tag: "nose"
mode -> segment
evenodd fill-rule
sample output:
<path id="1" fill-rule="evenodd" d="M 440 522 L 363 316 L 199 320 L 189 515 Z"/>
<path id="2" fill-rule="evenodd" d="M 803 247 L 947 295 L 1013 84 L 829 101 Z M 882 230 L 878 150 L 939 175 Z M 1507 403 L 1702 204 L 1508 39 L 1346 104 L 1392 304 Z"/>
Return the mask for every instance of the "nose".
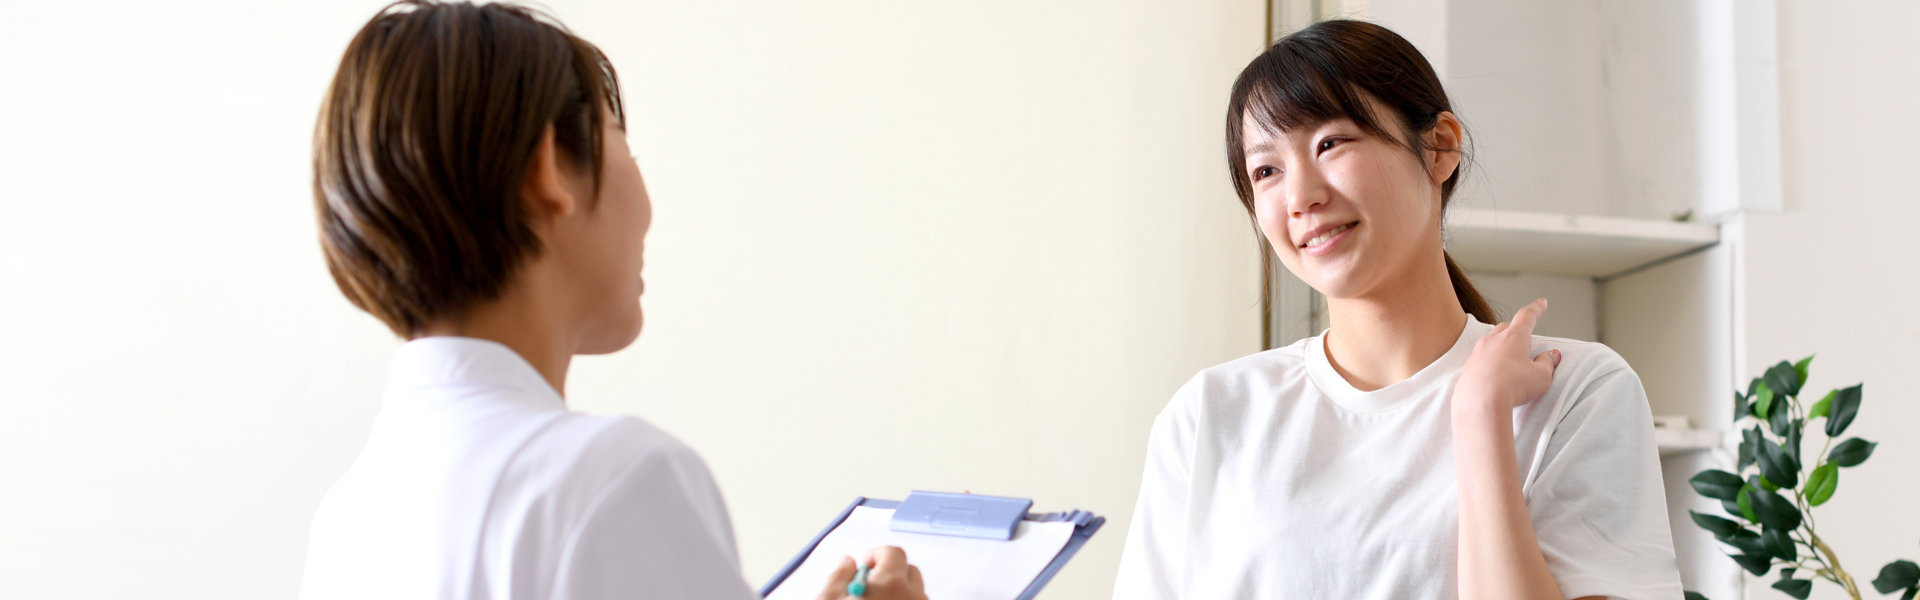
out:
<path id="1" fill-rule="evenodd" d="M 1327 182 L 1322 173 L 1312 163 L 1307 163 L 1291 170 L 1287 175 L 1282 188 L 1284 205 L 1290 217 L 1302 217 L 1328 202 L 1330 195 Z"/>

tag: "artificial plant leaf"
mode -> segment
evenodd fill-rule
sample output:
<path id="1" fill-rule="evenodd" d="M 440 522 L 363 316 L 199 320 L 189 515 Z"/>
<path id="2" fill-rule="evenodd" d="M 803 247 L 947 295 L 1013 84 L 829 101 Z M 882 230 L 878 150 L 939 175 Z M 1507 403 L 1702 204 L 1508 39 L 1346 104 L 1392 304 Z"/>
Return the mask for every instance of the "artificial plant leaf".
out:
<path id="1" fill-rule="evenodd" d="M 1843 434 L 1858 412 L 1861 400 L 1863 383 L 1853 386 L 1836 390 L 1825 428 L 1826 434 L 1830 437 L 1837 437 Z"/>
<path id="2" fill-rule="evenodd" d="M 1794 530 L 1802 523 L 1802 516 L 1797 506 L 1791 501 L 1776 492 L 1754 490 L 1749 492 L 1751 505 L 1759 518 L 1759 522 L 1767 527 L 1782 530 Z"/>
<path id="3" fill-rule="evenodd" d="M 1738 448 L 1738 462 L 1737 470 L 1743 471 L 1754 462 L 1754 451 L 1755 444 L 1749 440 L 1743 439 Z"/>
<path id="4" fill-rule="evenodd" d="M 1836 391 L 1830 391 L 1823 399 L 1813 405 L 1809 412 L 1808 419 L 1810 420 L 1828 416 Z"/>
<path id="5" fill-rule="evenodd" d="M 1851 467 L 1860 464 L 1869 458 L 1877 446 L 1876 442 L 1869 442 L 1858 437 L 1847 439 L 1835 447 L 1829 454 L 1827 458 L 1831 463 L 1837 464 L 1842 467 Z"/>
<path id="6" fill-rule="evenodd" d="M 1736 504 L 1740 510 L 1742 516 L 1750 522 L 1755 523 L 1760 522 L 1752 501 L 1758 491 L 1756 487 L 1749 486 L 1743 488 L 1741 495 L 1737 500 Z"/>
<path id="7" fill-rule="evenodd" d="M 1727 544 L 1745 554 L 1759 556 L 1770 555 L 1771 553 L 1761 535 L 1743 527 L 1730 536 L 1718 540 Z"/>
<path id="8" fill-rule="evenodd" d="M 1767 419 L 1771 414 L 1771 410 L 1774 404 L 1775 394 L 1768 385 L 1763 382 L 1758 385 L 1758 391 L 1753 406 L 1753 416 L 1758 419 Z"/>
<path id="9" fill-rule="evenodd" d="M 1810 364 L 1815 356 L 1809 356 L 1794 364 L 1794 367 L 1797 373 L 1797 381 L 1800 386 L 1804 386 L 1809 374 Z"/>
<path id="10" fill-rule="evenodd" d="M 1734 404 L 1734 413 L 1733 420 L 1736 422 L 1749 415 L 1749 404 L 1746 395 L 1736 390 Z"/>
<path id="11" fill-rule="evenodd" d="M 1730 520 L 1693 511 L 1689 511 L 1693 521 L 1699 526 L 1714 534 L 1715 537 L 1723 540 L 1732 536 L 1738 531 L 1743 529 L 1740 525 Z"/>
<path id="12" fill-rule="evenodd" d="M 1685 591 L 1684 600 L 1710 600 L 1708 597 L 1693 591 Z"/>
<path id="13" fill-rule="evenodd" d="M 1744 483 L 1738 475 L 1720 470 L 1709 469 L 1699 473 L 1691 479 L 1690 483 L 1695 491 L 1705 497 L 1723 500 L 1734 500 Z"/>
<path id="14" fill-rule="evenodd" d="M 1779 487 L 1788 488 L 1796 487 L 1799 483 L 1798 478 L 1799 465 L 1781 446 L 1770 440 L 1762 439 L 1755 456 L 1765 481 Z"/>
<path id="15" fill-rule="evenodd" d="M 1920 595 L 1920 586 L 1909 587 L 1906 592 L 1901 596 L 1900 600 L 1915 600 L 1916 595 Z"/>
<path id="16" fill-rule="evenodd" d="M 1794 365 L 1786 361 L 1781 361 L 1767 370 L 1763 377 L 1766 383 L 1777 396 L 1797 396 L 1800 386 L 1800 378 L 1798 372 Z"/>
<path id="17" fill-rule="evenodd" d="M 1830 499 L 1837 487 L 1838 466 L 1830 462 L 1819 466 L 1810 473 L 1807 484 L 1802 493 L 1811 506 L 1818 506 Z"/>
<path id="18" fill-rule="evenodd" d="M 1787 436 L 1793 424 L 1793 417 L 1790 403 L 1784 400 L 1774 402 L 1773 411 L 1769 416 L 1768 421 L 1774 434 L 1783 437 Z"/>
<path id="19" fill-rule="evenodd" d="M 1794 540 L 1785 531 L 1772 528 L 1764 528 L 1760 537 L 1768 554 L 1785 561 L 1792 562 L 1797 560 L 1797 551 Z"/>
<path id="20" fill-rule="evenodd" d="M 1740 555 L 1734 555 L 1730 557 L 1738 563 L 1749 572 L 1756 576 L 1764 576 L 1771 568 L 1771 562 L 1770 557 L 1763 555 L 1751 555 L 1744 554 Z"/>
<path id="21" fill-rule="evenodd" d="M 1756 474 L 1750 476 L 1749 481 L 1751 487 L 1771 492 L 1778 491 L 1779 487 L 1764 477 L 1764 475 Z"/>
<path id="22" fill-rule="evenodd" d="M 1780 575 L 1782 580 L 1791 579 L 1793 575 L 1798 569 L 1791 567 L 1787 567 L 1780 570 Z"/>
<path id="23" fill-rule="evenodd" d="M 1721 503 L 1726 513 L 1732 517 L 1746 519 L 1753 523 L 1753 519 L 1748 516 L 1747 512 L 1749 509 L 1743 508 L 1743 504 L 1738 500 L 1722 500 Z"/>
<path id="24" fill-rule="evenodd" d="M 1898 560 L 1884 566 L 1873 583 L 1875 590 L 1882 594 L 1888 594 L 1894 591 L 1920 584 L 1920 566 L 1911 561 L 1905 560 Z"/>
<path id="25" fill-rule="evenodd" d="M 1801 579 L 1786 579 L 1774 583 L 1771 587 L 1797 599 L 1804 600 L 1809 597 L 1813 584 L 1813 580 Z"/>
<path id="26" fill-rule="evenodd" d="M 1805 465 L 1801 452 L 1802 433 L 1805 421 L 1795 420 L 1786 433 L 1783 444 L 1783 448 L 1789 457 L 1793 459 L 1796 465 Z"/>

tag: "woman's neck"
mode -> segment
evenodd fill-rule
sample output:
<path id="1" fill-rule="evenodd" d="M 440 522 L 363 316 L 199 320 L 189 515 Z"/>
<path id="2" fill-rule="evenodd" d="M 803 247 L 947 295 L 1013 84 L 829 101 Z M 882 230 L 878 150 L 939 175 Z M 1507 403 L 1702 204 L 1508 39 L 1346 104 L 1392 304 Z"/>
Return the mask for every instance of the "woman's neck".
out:
<path id="1" fill-rule="evenodd" d="M 532 261 L 524 267 L 509 287 L 497 299 L 473 308 L 458 318 L 428 324 L 413 337 L 454 336 L 487 340 L 505 345 L 529 363 L 561 397 L 565 396 L 565 380 L 575 344 L 567 335 L 570 331 L 559 299 L 532 291 L 559 287 L 537 283 L 544 274 L 538 261 Z"/>
<path id="2" fill-rule="evenodd" d="M 1397 278 L 1390 289 L 1362 297 L 1328 300 L 1330 329 L 1324 339 L 1326 353 L 1334 369 L 1354 387 L 1364 391 L 1376 390 L 1409 378 L 1445 354 L 1456 342 L 1464 327 L 1467 316 L 1458 300 L 1443 264 L 1436 269 L 1418 269 L 1422 275 L 1411 278 Z"/>

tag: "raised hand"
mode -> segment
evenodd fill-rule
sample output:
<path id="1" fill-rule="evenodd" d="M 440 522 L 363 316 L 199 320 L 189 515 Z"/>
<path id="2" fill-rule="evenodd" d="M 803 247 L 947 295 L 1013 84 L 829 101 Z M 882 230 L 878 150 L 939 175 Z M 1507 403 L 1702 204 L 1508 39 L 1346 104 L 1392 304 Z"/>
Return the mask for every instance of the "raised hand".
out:
<path id="1" fill-rule="evenodd" d="M 1511 321 L 1501 324 L 1477 342 L 1453 393 L 1455 404 L 1472 403 L 1476 406 L 1492 406 L 1510 409 L 1529 403 L 1541 397 L 1550 386 L 1561 357 L 1559 350 L 1551 350 L 1536 356 L 1531 355 L 1532 334 L 1539 317 L 1546 311 L 1548 303 L 1545 299 L 1538 299 L 1517 312 Z"/>

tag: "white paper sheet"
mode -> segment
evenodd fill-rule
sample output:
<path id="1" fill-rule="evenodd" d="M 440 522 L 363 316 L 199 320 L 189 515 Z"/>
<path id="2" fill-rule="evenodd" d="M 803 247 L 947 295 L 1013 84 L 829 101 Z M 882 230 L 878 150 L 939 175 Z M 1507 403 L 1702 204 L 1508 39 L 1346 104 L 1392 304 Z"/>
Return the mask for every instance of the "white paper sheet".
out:
<path id="1" fill-rule="evenodd" d="M 873 547 L 890 545 L 901 547 L 922 573 L 928 598 L 942 600 L 1009 600 L 1016 599 L 1065 546 L 1075 530 L 1072 522 L 1019 522 L 1012 540 L 1002 541 L 929 534 L 894 532 L 889 527 L 894 510 L 860 506 L 822 540 L 805 561 L 768 596 L 768 600 L 814 600 L 824 587 L 828 577 L 844 557 L 862 558 Z"/>

